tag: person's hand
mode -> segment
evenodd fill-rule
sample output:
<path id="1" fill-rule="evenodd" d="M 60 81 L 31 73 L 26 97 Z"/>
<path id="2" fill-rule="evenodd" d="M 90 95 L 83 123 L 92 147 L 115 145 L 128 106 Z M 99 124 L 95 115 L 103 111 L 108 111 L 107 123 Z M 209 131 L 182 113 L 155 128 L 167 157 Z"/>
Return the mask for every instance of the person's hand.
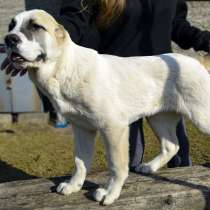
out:
<path id="1" fill-rule="evenodd" d="M 9 75 L 10 74 L 11 76 L 15 76 L 19 74 L 21 75 L 19 76 L 22 76 L 26 74 L 27 70 L 28 69 L 18 69 L 16 68 L 8 57 L 6 57 L 4 61 L 3 61 L 1 65 L 1 69 L 2 71 L 5 70 L 5 73 Z M 0 46 L 0 53 L 5 53 L 5 49 L 4 46 Z"/>

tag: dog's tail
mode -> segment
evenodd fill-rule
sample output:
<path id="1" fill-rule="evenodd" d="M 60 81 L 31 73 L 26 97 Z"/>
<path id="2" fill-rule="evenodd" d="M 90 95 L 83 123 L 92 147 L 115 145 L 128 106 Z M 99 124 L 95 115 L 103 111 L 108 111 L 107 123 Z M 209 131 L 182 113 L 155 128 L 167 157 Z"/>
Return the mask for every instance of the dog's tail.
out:
<path id="1" fill-rule="evenodd" d="M 210 71 L 210 54 L 208 54 L 204 56 L 199 55 L 198 57 L 197 55 L 197 58 L 200 62 L 206 69 L 209 73 Z"/>
<path id="2" fill-rule="evenodd" d="M 210 135 L 210 56 L 209 54 L 201 57 L 199 57 L 200 64 L 206 68 L 202 68 L 198 66 L 198 71 L 194 71 L 193 73 L 194 73 L 192 82 L 190 82 L 192 90 L 191 92 L 188 92 L 185 94 L 189 96 L 183 98 L 188 111 L 186 114 L 192 121 L 196 126 L 198 128 L 203 132 L 209 135 Z M 206 69 L 208 71 L 206 71 L 202 69 Z M 189 77 L 188 80 L 190 79 Z"/>

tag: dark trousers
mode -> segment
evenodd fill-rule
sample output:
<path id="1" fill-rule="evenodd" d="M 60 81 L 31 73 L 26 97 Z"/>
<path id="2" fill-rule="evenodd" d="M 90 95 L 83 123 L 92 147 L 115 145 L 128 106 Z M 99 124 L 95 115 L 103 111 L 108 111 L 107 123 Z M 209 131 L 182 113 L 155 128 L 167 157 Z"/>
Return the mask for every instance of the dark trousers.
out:
<path id="1" fill-rule="evenodd" d="M 145 148 L 143 129 L 143 120 L 141 119 L 131 124 L 130 126 L 129 145 L 130 143 L 129 150 L 129 157 L 130 159 L 129 166 L 132 171 L 137 165 L 142 162 L 143 157 L 144 153 L 144 146 Z M 176 130 L 180 148 L 177 154 L 169 161 L 168 166 L 168 167 L 172 168 L 173 167 L 180 167 L 192 165 L 189 156 L 189 144 L 184 122 L 184 121 L 183 117 L 179 122 Z"/>

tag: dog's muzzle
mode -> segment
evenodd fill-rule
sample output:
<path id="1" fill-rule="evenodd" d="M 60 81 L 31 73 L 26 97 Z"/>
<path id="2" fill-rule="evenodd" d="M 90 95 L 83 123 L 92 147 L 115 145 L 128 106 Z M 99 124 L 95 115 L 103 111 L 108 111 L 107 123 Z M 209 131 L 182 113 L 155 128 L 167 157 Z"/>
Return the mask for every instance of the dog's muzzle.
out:
<path id="1" fill-rule="evenodd" d="M 15 34 L 8 34 L 5 38 L 5 44 L 7 48 L 11 48 L 12 49 L 17 47 L 17 45 L 21 43 L 21 39 Z"/>
<path id="2" fill-rule="evenodd" d="M 6 49 L 8 50 L 9 54 L 9 58 L 12 62 L 17 64 L 21 64 L 25 62 L 36 62 L 45 61 L 47 56 L 45 53 L 41 52 L 40 53 L 34 60 L 29 60 L 20 53 L 18 49 L 18 45 L 22 43 L 22 41 L 19 36 L 13 33 L 6 35 L 5 40 L 4 38 Z"/>

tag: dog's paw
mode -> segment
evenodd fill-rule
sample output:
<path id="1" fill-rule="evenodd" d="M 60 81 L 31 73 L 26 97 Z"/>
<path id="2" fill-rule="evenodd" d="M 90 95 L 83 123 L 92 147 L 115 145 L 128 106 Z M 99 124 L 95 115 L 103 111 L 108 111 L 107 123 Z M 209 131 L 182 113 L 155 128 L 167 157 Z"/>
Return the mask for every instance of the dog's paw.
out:
<path id="1" fill-rule="evenodd" d="M 141 164 L 139 165 L 135 168 L 135 171 L 138 173 L 150 174 L 156 171 L 154 170 L 153 169 L 150 164 Z"/>
<path id="2" fill-rule="evenodd" d="M 81 186 L 75 184 L 75 185 L 69 182 L 62 182 L 64 183 L 60 183 L 57 188 L 57 192 L 64 195 L 70 195 L 71 193 L 78 192 L 81 188 Z"/>
<path id="3" fill-rule="evenodd" d="M 109 205 L 113 203 L 114 201 L 118 199 L 119 196 L 120 195 L 115 193 L 111 192 L 113 193 L 108 193 L 105 197 L 104 202 L 103 200 L 103 205 Z"/>
<path id="4" fill-rule="evenodd" d="M 117 193 L 111 192 L 103 188 L 98 188 L 94 193 L 93 195 L 96 201 L 101 202 L 102 205 L 109 205 L 113 203 L 117 198 L 118 200 L 119 194 L 120 193 Z"/>
<path id="5" fill-rule="evenodd" d="M 93 196 L 96 201 L 100 202 L 104 199 L 105 199 L 106 194 L 107 196 L 108 191 L 106 189 L 102 188 L 98 188 L 94 193 Z"/>

